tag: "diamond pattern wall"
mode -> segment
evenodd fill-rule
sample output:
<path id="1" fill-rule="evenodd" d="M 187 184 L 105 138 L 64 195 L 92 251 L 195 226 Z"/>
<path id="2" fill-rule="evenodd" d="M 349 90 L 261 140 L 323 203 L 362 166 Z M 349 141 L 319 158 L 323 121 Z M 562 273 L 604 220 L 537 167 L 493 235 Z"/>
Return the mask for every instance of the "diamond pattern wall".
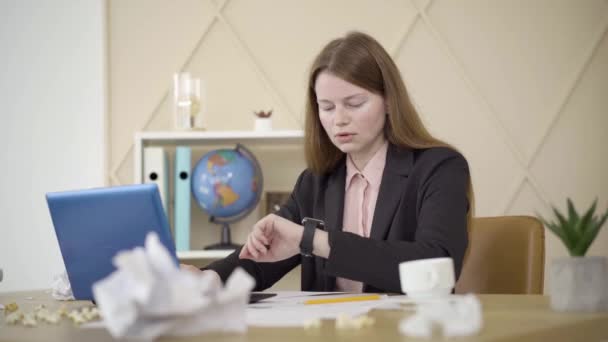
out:
<path id="1" fill-rule="evenodd" d="M 213 130 L 250 129 L 253 125 L 252 110 L 274 108 L 276 128 L 283 129 L 301 129 L 306 73 L 314 55 L 327 41 L 353 29 L 365 31 L 376 37 L 394 57 L 401 70 L 409 90 L 427 125 L 437 136 L 452 143 L 466 155 L 471 166 L 476 194 L 478 216 L 547 213 L 550 203 L 563 209 L 566 197 L 572 197 L 580 207 L 586 206 L 597 196 L 602 208 L 608 206 L 608 153 L 608 101 L 608 0 L 469 1 L 354 1 L 186 0 L 178 2 L 163 0 L 111 1 L 109 5 L 110 130 L 108 171 L 111 184 L 131 183 L 132 173 L 132 149 L 133 133 L 140 130 L 169 130 L 172 124 L 168 102 L 172 72 L 186 70 L 205 79 L 208 89 L 208 127 Z M 604 229 L 590 250 L 591 254 L 608 255 L 608 229 Z M 547 260 L 567 253 L 553 236 L 547 236 Z M 289 189 L 293 184 L 280 184 Z"/>

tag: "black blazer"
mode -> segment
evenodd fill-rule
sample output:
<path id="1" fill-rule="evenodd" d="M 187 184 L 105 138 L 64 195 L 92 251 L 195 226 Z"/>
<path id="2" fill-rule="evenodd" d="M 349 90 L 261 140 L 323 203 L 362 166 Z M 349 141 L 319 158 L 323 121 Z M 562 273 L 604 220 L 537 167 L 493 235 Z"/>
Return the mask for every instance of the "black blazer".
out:
<path id="1" fill-rule="evenodd" d="M 301 290 L 306 291 L 336 291 L 336 276 L 363 282 L 363 292 L 401 292 L 398 267 L 400 262 L 418 259 L 449 256 L 453 258 L 457 277 L 460 273 L 468 242 L 467 231 L 468 190 L 469 169 L 465 158 L 456 151 L 446 148 L 435 148 L 415 150 L 399 148 L 389 143 L 385 165 L 371 228 L 369 239 L 342 230 L 346 169 L 344 158 L 330 174 L 318 176 L 307 170 L 300 175 L 288 202 L 278 211 L 279 215 L 299 224 L 305 216 L 325 220 L 331 250 L 328 258 L 295 256 L 275 263 L 261 263 L 238 259 L 239 249 L 224 259 L 212 263 L 206 268 L 216 271 L 224 282 L 236 266 L 241 266 L 256 279 L 256 292 L 270 287 L 292 269 L 301 263 Z"/>

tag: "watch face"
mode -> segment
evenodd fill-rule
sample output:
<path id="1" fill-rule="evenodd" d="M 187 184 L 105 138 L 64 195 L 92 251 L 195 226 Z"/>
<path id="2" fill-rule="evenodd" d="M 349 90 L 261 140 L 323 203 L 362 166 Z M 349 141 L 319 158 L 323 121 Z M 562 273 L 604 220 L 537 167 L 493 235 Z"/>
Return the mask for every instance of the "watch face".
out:
<path id="1" fill-rule="evenodd" d="M 302 220 L 302 225 L 313 223 L 314 223 L 314 226 L 318 228 L 324 228 L 324 221 L 312 218 L 306 217 Z"/>

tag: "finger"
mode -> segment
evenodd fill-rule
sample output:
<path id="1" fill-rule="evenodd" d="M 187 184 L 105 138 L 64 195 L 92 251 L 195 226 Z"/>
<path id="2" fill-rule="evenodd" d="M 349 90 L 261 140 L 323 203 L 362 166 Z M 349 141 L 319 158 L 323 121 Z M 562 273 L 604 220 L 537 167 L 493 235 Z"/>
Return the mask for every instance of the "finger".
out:
<path id="1" fill-rule="evenodd" d="M 251 235 L 249 235 L 248 238 L 247 247 L 251 255 L 256 259 L 259 257 L 259 254 L 251 241 Z"/>
<path id="2" fill-rule="evenodd" d="M 180 264 L 180 269 L 182 270 L 186 270 L 190 272 L 197 273 L 202 271 L 198 268 L 194 266 L 187 264 Z"/>
<path id="3" fill-rule="evenodd" d="M 252 257 L 248 252 L 248 248 L 247 250 L 246 245 L 244 245 L 241 249 L 239 256 L 239 259 L 251 259 Z"/>
<path id="4" fill-rule="evenodd" d="M 247 259 L 253 259 L 254 257 L 250 251 L 248 246 L 249 242 L 247 237 L 247 240 L 243 246 L 241 250 L 240 257 L 242 254 L 242 258 Z"/>
<path id="5" fill-rule="evenodd" d="M 251 235 L 251 241 L 253 245 L 260 254 L 263 255 L 266 253 L 267 249 L 262 242 L 255 237 L 256 236 Z"/>
<path id="6" fill-rule="evenodd" d="M 252 234 L 253 234 L 255 238 L 265 245 L 269 245 L 269 238 L 266 236 L 264 234 L 261 229 L 257 229 L 255 230 L 254 230 Z"/>
<path id="7" fill-rule="evenodd" d="M 270 214 L 260 221 L 260 229 L 265 236 L 271 236 L 274 231 L 274 227 L 275 215 L 271 214 Z"/>
<path id="8" fill-rule="evenodd" d="M 245 244 L 243 248 L 245 251 L 245 255 L 247 259 L 252 259 L 252 261 L 255 257 L 252 253 L 248 245 L 249 244 Z"/>
<path id="9" fill-rule="evenodd" d="M 265 252 L 264 250 L 264 246 L 252 235 L 250 235 L 250 244 L 257 254 L 256 258 L 260 258 Z"/>

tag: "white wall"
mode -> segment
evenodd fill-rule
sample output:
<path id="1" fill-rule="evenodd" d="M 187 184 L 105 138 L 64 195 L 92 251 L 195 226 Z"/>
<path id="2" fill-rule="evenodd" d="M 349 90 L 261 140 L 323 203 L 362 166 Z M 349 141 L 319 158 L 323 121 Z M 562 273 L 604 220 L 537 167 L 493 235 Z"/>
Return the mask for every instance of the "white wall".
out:
<path id="1" fill-rule="evenodd" d="M 51 285 L 52 277 L 64 268 L 44 196 L 46 192 L 104 185 L 105 128 L 104 124 L 105 98 L 105 2 L 101 0 L 57 0 L 53 1 L 17 0 L 2 0 L 0 4 L 0 169 L 0 268 L 4 268 L 4 279 L 0 284 L 0 292 L 31 289 L 47 288 Z"/>

